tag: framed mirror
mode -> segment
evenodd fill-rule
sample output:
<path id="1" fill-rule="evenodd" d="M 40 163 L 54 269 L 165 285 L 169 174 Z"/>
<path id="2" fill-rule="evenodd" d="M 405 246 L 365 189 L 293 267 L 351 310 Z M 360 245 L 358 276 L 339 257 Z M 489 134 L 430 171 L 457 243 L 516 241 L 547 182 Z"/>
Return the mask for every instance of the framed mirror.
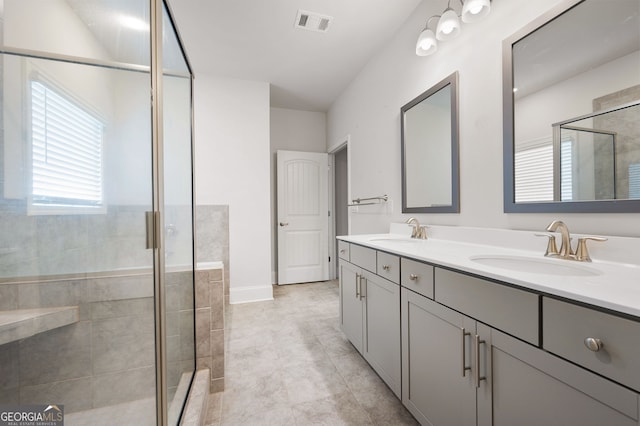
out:
<path id="1" fill-rule="evenodd" d="M 405 105 L 401 109 L 402 213 L 459 213 L 459 198 L 458 97 L 457 92 L 458 74 L 456 71 Z"/>
<path id="2" fill-rule="evenodd" d="M 569 0 L 561 4 L 503 42 L 504 212 L 640 212 L 640 2 L 636 0 Z"/>

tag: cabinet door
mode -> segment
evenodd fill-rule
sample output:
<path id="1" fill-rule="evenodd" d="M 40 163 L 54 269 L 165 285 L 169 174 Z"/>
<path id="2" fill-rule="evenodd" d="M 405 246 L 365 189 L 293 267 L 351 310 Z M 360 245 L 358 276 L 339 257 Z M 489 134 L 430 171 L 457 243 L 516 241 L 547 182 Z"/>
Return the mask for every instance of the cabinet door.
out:
<path id="1" fill-rule="evenodd" d="M 365 317 L 364 330 L 365 334 L 364 345 L 364 357 L 395 394 L 399 397 L 401 392 L 400 309 L 400 286 L 374 274 L 364 272 L 365 280 L 363 290 Z"/>
<path id="2" fill-rule="evenodd" d="M 363 303 L 361 299 L 361 292 L 362 284 L 360 268 L 345 261 L 340 261 L 340 275 L 339 279 L 340 285 L 340 306 L 341 326 L 342 330 L 357 350 L 362 354 L 363 348 Z"/>
<path id="3" fill-rule="evenodd" d="M 421 424 L 439 426 L 463 426 L 476 424 L 476 390 L 472 377 L 472 371 L 464 368 L 471 365 L 471 356 L 472 336 L 475 332 L 475 321 L 402 287 L 401 291 L 402 333 L 402 402 Z M 468 331 L 472 335 L 464 335 Z"/>
<path id="4" fill-rule="evenodd" d="M 491 344 L 489 349 L 492 396 L 490 399 L 478 399 L 479 407 L 479 425 L 555 426 L 577 425 L 584 426 L 611 426 L 638 425 L 638 413 L 639 401 L 638 394 L 535 347 L 526 344 L 510 336 L 491 329 Z M 482 404 L 493 404 L 489 408 Z M 489 418 L 492 412 L 493 419 Z"/>

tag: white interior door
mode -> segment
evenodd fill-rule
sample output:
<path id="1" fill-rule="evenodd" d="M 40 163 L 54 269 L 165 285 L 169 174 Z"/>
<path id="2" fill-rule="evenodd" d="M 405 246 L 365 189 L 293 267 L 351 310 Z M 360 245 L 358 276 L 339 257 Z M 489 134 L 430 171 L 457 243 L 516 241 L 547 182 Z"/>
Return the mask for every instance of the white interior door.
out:
<path id="1" fill-rule="evenodd" d="M 278 258 L 278 284 L 286 284 L 328 280 L 328 154 L 278 150 L 277 156 Z"/>

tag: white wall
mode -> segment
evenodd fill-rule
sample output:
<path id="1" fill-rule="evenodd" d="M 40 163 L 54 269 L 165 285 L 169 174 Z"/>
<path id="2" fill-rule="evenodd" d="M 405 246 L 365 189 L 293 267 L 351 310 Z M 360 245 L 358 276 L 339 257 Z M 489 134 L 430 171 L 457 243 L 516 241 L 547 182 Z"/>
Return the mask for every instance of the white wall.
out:
<path id="1" fill-rule="evenodd" d="M 288 150 L 308 152 L 326 152 L 326 114 L 322 112 L 314 112 L 277 108 L 271 108 L 271 128 L 270 133 L 271 143 L 271 211 L 273 219 L 271 228 L 272 242 L 272 282 L 277 283 L 277 185 L 276 150 Z"/>
<path id="2" fill-rule="evenodd" d="M 216 78 L 200 72 L 195 79 L 195 153 L 196 205 L 229 205 L 229 254 L 230 282 L 230 303 L 272 299 L 271 276 L 271 235 L 269 143 L 269 83 Z"/>
<path id="3" fill-rule="evenodd" d="M 518 131 L 514 136 L 516 143 L 544 137 L 552 137 L 552 131 L 550 124 L 578 117 L 593 112 L 593 100 L 638 84 L 637 65 L 640 61 L 640 50 L 632 53 L 557 83 L 549 87 L 516 100 L 514 115 Z M 522 120 L 518 117 L 527 117 Z"/>
<path id="4" fill-rule="evenodd" d="M 441 12 L 442 5 L 424 0 L 387 46 L 380 46 L 380 53 L 368 63 L 331 108 L 328 114 L 328 147 L 339 143 L 347 134 L 351 134 L 351 156 L 352 195 L 356 197 L 388 193 L 391 200 L 386 214 L 368 214 L 352 213 L 352 234 L 387 232 L 389 222 L 406 220 L 408 215 L 401 215 L 400 149 L 400 107 L 454 71 L 459 71 L 459 90 L 461 214 L 440 214 L 418 215 L 422 223 L 541 230 L 554 218 L 565 220 L 573 232 L 634 236 L 640 236 L 640 214 L 504 214 L 503 208 L 502 151 L 502 41 L 561 1 L 557 0 L 506 0 L 492 2 L 492 13 L 483 21 L 463 26 L 461 34 L 456 40 L 441 43 L 437 53 L 428 57 L 416 57 L 415 52 L 416 40 L 428 17 Z"/>

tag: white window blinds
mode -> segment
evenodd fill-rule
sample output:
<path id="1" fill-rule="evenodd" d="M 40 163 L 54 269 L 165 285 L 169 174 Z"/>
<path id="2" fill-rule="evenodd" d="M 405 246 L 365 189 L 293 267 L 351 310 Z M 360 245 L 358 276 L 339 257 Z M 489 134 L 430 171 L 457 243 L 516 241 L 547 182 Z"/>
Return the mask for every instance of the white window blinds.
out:
<path id="1" fill-rule="evenodd" d="M 539 140 L 534 143 L 530 143 L 525 148 L 520 150 L 515 153 L 515 198 L 516 202 L 524 202 L 553 201 L 553 146 L 551 140 Z"/>
<path id="2" fill-rule="evenodd" d="M 629 199 L 640 199 L 640 163 L 629 164 L 629 171 L 628 169 L 629 179 Z"/>
<path id="3" fill-rule="evenodd" d="M 103 206 L 103 123 L 73 102 L 39 81 L 31 81 L 32 174 L 32 183 L 31 204 L 35 207 L 39 206 L 79 208 L 99 208 Z"/>
<path id="4" fill-rule="evenodd" d="M 563 140 L 560 145 L 560 151 L 561 183 L 561 201 L 569 201 L 573 200 L 573 164 L 574 160 L 573 155 L 573 144 L 572 140 Z"/>

